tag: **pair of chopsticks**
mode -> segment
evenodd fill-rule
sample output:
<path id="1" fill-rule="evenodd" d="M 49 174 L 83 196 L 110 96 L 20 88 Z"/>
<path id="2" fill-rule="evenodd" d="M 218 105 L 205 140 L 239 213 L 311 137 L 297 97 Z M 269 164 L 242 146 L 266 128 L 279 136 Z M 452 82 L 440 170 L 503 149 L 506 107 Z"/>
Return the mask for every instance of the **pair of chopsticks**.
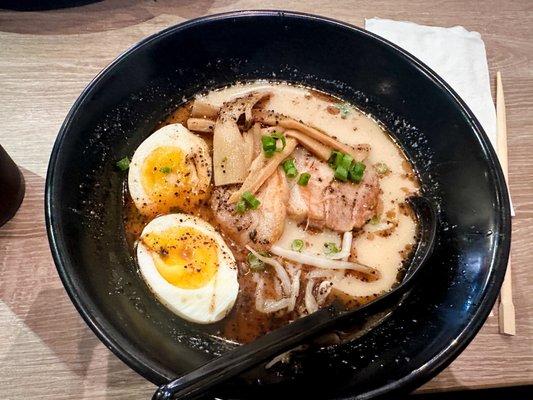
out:
<path id="1" fill-rule="evenodd" d="M 498 70 L 497 75 L 496 104 L 497 114 L 497 153 L 507 184 L 509 183 L 508 176 L 507 134 L 506 115 L 504 95 L 501 74 Z M 506 272 L 500 293 L 499 316 L 499 325 L 500 333 L 508 335 L 515 335 L 515 310 L 512 297 L 511 266 L 511 257 L 509 256 Z"/>

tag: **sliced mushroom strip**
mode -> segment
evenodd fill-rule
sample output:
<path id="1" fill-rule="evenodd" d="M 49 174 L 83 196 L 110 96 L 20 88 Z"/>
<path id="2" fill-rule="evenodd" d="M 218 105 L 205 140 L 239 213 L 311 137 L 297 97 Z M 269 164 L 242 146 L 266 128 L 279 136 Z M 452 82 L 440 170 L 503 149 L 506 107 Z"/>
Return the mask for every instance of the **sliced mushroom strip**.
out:
<path id="1" fill-rule="evenodd" d="M 331 155 L 332 149 L 313 139 L 301 132 L 296 130 L 289 129 L 285 131 L 285 135 L 297 139 L 300 144 L 301 144 L 311 152 L 321 159 L 327 161 Z"/>
<path id="2" fill-rule="evenodd" d="M 370 148 L 368 144 L 360 145 L 356 148 L 350 146 L 342 143 L 330 136 L 314 128 L 308 126 L 293 119 L 287 118 L 279 121 L 279 125 L 287 129 L 291 129 L 299 131 L 303 133 L 309 137 L 318 141 L 324 145 L 343 152 L 352 156 L 355 160 L 360 161 L 364 160 L 368 155 Z"/>
<path id="3" fill-rule="evenodd" d="M 264 263 L 272 266 L 274 269 L 279 280 L 280 280 L 284 295 L 287 296 L 291 294 L 291 281 L 289 276 L 287 272 L 281 263 L 277 260 L 273 258 L 269 257 L 263 256 L 257 252 L 249 246 L 245 247 L 258 259 Z"/>
<path id="4" fill-rule="evenodd" d="M 189 118 L 187 121 L 187 128 L 192 131 L 206 133 L 213 133 L 215 122 L 215 121 L 209 119 L 199 118 Z"/>
<path id="5" fill-rule="evenodd" d="M 311 279 L 307 281 L 307 282 L 305 290 L 304 301 L 308 314 L 310 314 L 318 310 L 318 305 L 316 300 L 313 294 L 314 283 L 315 283 L 313 279 Z"/>
<path id="6" fill-rule="evenodd" d="M 306 136 L 318 142 L 324 146 L 338 150 L 350 155 L 357 161 L 362 161 L 367 158 L 371 146 L 367 144 L 359 144 L 355 148 L 340 142 L 329 135 L 315 128 L 306 125 L 300 122 L 269 110 L 255 109 L 253 112 L 253 119 L 266 125 L 278 125 L 289 130 L 295 130 L 301 132 Z"/>
<path id="7" fill-rule="evenodd" d="M 240 199 L 243 193 L 247 191 L 254 195 L 263 184 L 276 170 L 281 163 L 293 152 L 297 145 L 297 141 L 291 137 L 286 140 L 286 147 L 280 152 L 276 153 L 270 158 L 265 158 L 263 154 L 260 154 L 252 163 L 249 174 L 244 181 L 240 189 L 232 194 L 229 199 L 229 203 L 235 203 Z"/>

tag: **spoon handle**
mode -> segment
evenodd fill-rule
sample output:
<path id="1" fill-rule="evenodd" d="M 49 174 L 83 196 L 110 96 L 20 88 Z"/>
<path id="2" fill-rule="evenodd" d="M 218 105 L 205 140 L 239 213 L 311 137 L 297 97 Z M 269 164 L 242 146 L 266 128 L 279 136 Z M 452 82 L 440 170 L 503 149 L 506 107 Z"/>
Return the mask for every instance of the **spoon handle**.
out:
<path id="1" fill-rule="evenodd" d="M 397 304 L 399 300 L 411 287 L 431 254 L 434 245 L 436 234 L 437 214 L 432 202 L 422 196 L 408 199 L 419 222 L 419 241 L 409 267 L 400 284 L 387 293 L 370 302 L 349 311 L 344 310 L 334 303 L 311 314 L 273 331 L 254 341 L 230 351 L 197 369 L 165 385 L 161 385 L 153 396 L 152 400 L 166 400 L 193 399 L 206 392 L 215 385 L 235 376 L 248 369 L 303 342 L 329 327 L 365 313 L 370 313 Z"/>
<path id="2" fill-rule="evenodd" d="M 321 330 L 333 320 L 337 312 L 334 306 L 321 309 L 316 312 L 269 333 L 262 337 L 248 344 L 243 345 L 219 357 L 197 369 L 165 385 L 161 385 L 153 396 L 151 400 L 167 400 L 192 399 L 206 392 L 215 385 L 237 375 L 246 370 L 262 362 L 287 350 L 311 337 Z"/>

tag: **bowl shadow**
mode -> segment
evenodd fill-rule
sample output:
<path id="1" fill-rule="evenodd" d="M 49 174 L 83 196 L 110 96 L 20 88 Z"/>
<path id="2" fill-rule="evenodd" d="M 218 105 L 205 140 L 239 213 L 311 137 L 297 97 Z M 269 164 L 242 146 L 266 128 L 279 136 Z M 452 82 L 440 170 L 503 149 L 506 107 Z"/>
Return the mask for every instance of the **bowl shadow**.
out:
<path id="1" fill-rule="evenodd" d="M 163 14 L 168 14 L 187 19 L 194 18 L 208 13 L 215 0 L 186 0 L 174 1 L 166 0 L 139 2 L 133 2 L 126 0 L 108 0 L 104 1 L 86 0 L 78 0 L 74 2 L 74 6 L 70 6 L 71 1 L 55 0 L 43 5 L 43 1 L 32 1 L 28 2 L 10 1 L 5 4 L 0 5 L 0 31 L 26 34 L 49 35 L 66 35 L 107 31 L 119 29 L 139 24 Z M 68 3 L 69 7 L 65 7 Z"/>

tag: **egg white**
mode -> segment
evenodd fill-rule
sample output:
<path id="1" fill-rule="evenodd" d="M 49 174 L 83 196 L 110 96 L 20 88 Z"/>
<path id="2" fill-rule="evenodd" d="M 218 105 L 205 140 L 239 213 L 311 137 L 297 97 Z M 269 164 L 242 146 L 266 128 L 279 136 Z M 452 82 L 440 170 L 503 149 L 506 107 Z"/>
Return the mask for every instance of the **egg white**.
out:
<path id="1" fill-rule="evenodd" d="M 171 284 L 162 277 L 157 269 L 150 251 L 139 241 L 137 248 L 137 258 L 141 273 L 147 284 L 155 295 L 166 307 L 179 316 L 189 321 L 202 324 L 212 323 L 220 320 L 226 316 L 234 305 L 239 289 L 236 262 L 230 250 L 222 238 L 209 223 L 199 218 L 184 214 L 170 214 L 155 218 L 144 229 L 141 236 L 154 232 L 160 232 L 173 227 L 188 227 L 196 229 L 214 240 L 217 245 L 218 267 L 214 276 L 205 286 L 195 289 L 188 289 L 180 288 Z"/>
<path id="2" fill-rule="evenodd" d="M 146 158 L 157 148 L 170 146 L 179 148 L 185 156 L 199 155 L 203 161 L 196 164 L 196 170 L 194 176 L 198 177 L 192 183 L 196 191 L 208 191 L 211 179 L 212 170 L 212 162 L 208 147 L 205 141 L 200 137 L 194 134 L 181 124 L 177 123 L 164 126 L 155 132 L 142 142 L 136 150 L 130 163 L 128 175 L 128 188 L 131 196 L 138 210 L 142 213 L 148 215 L 156 215 L 160 213 L 157 201 L 150 197 L 143 186 L 142 181 L 142 168 Z"/>

